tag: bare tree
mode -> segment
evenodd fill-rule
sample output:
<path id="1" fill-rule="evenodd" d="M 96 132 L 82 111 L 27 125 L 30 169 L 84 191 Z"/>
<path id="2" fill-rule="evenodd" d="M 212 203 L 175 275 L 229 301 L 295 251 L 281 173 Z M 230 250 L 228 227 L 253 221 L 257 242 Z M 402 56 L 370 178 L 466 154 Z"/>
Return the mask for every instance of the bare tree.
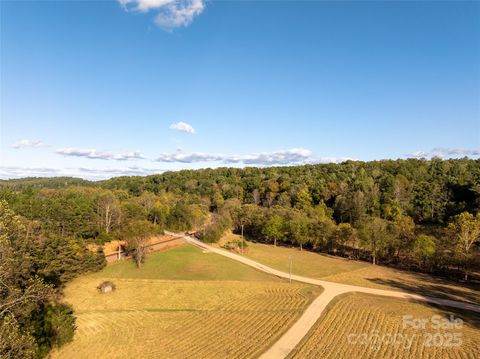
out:
<path id="1" fill-rule="evenodd" d="M 260 193 L 258 189 L 254 189 L 252 193 L 252 197 L 253 201 L 254 204 L 257 205 L 260 203 Z"/>
<path id="2" fill-rule="evenodd" d="M 146 213 L 150 212 L 158 198 L 153 193 L 149 192 L 143 192 L 138 198 L 140 204 Z"/>
<path id="3" fill-rule="evenodd" d="M 139 220 L 130 223 L 124 230 L 124 239 L 127 243 L 128 249 L 131 252 L 137 266 L 137 267 L 141 267 L 145 260 L 148 250 L 149 239 L 154 235 L 159 233 L 158 227 L 154 225 L 148 221 L 143 220 Z"/>
<path id="4" fill-rule="evenodd" d="M 97 198 L 97 213 L 99 221 L 100 226 L 104 229 L 107 234 L 119 223 L 121 211 L 119 201 L 112 192 L 108 191 L 104 191 Z"/>

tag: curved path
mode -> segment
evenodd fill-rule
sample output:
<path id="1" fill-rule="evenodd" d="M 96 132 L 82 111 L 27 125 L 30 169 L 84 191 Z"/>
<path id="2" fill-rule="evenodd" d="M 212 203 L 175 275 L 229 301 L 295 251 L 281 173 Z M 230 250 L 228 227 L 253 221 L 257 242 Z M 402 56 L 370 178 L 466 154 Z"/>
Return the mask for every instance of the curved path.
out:
<path id="1" fill-rule="evenodd" d="M 317 285 L 323 287 L 324 291 L 313 301 L 294 325 L 271 347 L 259 358 L 264 359 L 274 359 L 285 358 L 297 345 L 313 326 L 332 299 L 341 294 L 349 292 L 358 292 L 384 296 L 422 301 L 439 305 L 468 310 L 480 313 L 480 306 L 473 304 L 438 298 L 389 290 L 385 290 L 342 284 L 336 283 L 295 275 L 277 270 L 240 255 L 208 245 L 190 236 L 178 235 L 182 237 L 186 242 L 206 250 L 229 258 L 262 271 L 279 277 L 309 284 Z M 167 234 L 176 235 L 173 232 Z"/>

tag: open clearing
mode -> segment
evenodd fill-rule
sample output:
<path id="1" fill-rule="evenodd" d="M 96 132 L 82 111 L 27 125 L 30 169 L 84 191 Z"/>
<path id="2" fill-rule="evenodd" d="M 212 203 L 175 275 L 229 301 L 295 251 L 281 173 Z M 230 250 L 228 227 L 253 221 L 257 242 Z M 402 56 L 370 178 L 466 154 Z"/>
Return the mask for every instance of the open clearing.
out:
<path id="1" fill-rule="evenodd" d="M 311 252 L 305 250 L 301 251 L 299 249 L 287 247 L 248 242 L 248 250 L 245 255 L 250 258 L 269 266 L 289 273 L 289 261 L 291 256 L 293 265 L 292 270 L 294 274 L 315 278 L 322 279 L 328 276 L 340 273 L 349 272 L 370 266 L 364 262 L 349 260 Z"/>
<path id="2" fill-rule="evenodd" d="M 480 354 L 480 315 L 476 313 L 454 311 L 392 298 L 379 297 L 365 294 L 346 294 L 333 301 L 330 305 L 330 309 L 325 312 L 306 337 L 291 353 L 289 358 L 463 358 L 478 358 Z M 435 329 L 431 321 L 432 315 L 439 315 L 443 318 L 447 318 L 451 315 L 464 320 L 463 326 L 458 329 Z M 378 334 L 383 341 L 383 335 L 394 335 L 401 334 L 412 342 L 411 347 L 400 339 L 390 344 L 378 340 L 376 347 L 373 340 L 362 343 L 361 334 L 367 334 L 369 339 L 371 334 Z M 416 319 L 429 319 L 425 329 L 403 328 L 403 315 L 411 315 Z M 461 346 L 448 345 L 449 339 L 451 344 L 455 343 L 451 336 L 456 333 L 460 333 Z M 433 339 L 428 341 L 431 334 Z"/>
<path id="3" fill-rule="evenodd" d="M 248 251 L 245 256 L 274 268 L 285 272 L 289 272 L 289 259 L 291 255 L 293 262 L 293 274 L 339 283 L 372 288 L 394 290 L 453 300 L 462 301 L 480 304 L 480 284 L 466 286 L 424 274 L 409 272 L 367 263 L 310 252 L 305 250 L 301 252 L 298 248 L 284 247 L 248 242 Z"/>
<path id="4" fill-rule="evenodd" d="M 81 277 L 73 281 L 65 290 L 65 300 L 74 306 L 78 328 L 73 342 L 54 352 L 52 358 L 130 358 L 134 357 L 151 358 L 165 357 L 172 358 L 238 358 L 258 356 L 292 325 L 308 305 L 321 291 L 318 287 L 286 282 L 212 253 L 203 253 L 199 249 L 186 245 L 163 252 L 151 253 L 142 269 L 136 269 L 131 261 L 116 263 L 99 272 Z M 95 288 L 102 280 L 113 280 L 117 287 L 115 292 L 100 295 Z"/>
<path id="5" fill-rule="evenodd" d="M 113 279 L 117 278 L 130 279 L 156 279 L 179 280 L 230 280 L 253 281 L 282 281 L 277 278 L 251 268 L 245 265 L 234 262 L 224 257 L 208 253 L 204 253 L 198 248 L 188 245 L 184 245 L 168 251 L 150 253 L 140 270 L 136 268 L 133 261 L 128 260 L 108 266 L 103 270 L 91 276 L 99 278 L 108 277 Z"/>
<path id="6" fill-rule="evenodd" d="M 419 294 L 372 288 L 354 286 L 305 277 L 293 274 L 291 278 L 300 282 L 322 286 L 324 291 L 312 304 L 296 323 L 272 346 L 262 354 L 261 359 L 277 359 L 284 358 L 294 351 L 311 332 L 315 325 L 324 314 L 324 310 L 333 304 L 332 300 L 337 296 L 351 292 L 368 293 L 368 295 L 379 295 L 383 297 L 402 298 L 402 300 L 419 301 L 423 305 L 448 306 L 450 313 L 459 312 L 477 326 L 478 314 L 471 315 L 466 311 L 472 311 L 476 313 L 480 313 L 480 306 L 475 304 L 431 297 L 426 297 Z M 187 241 L 199 247 L 227 257 L 283 278 L 288 278 L 290 274 L 267 266 L 248 258 L 227 251 L 212 247 L 191 237 L 183 236 Z M 448 333 L 451 337 L 439 338 L 442 342 L 438 344 L 436 338 L 433 345 L 443 345 L 444 338 L 446 345 L 451 345 L 452 337 L 458 333 Z M 475 333 L 473 342 L 475 350 L 478 346 L 476 342 L 477 333 Z M 388 337 L 397 334 L 396 333 L 381 333 Z M 463 345 L 456 336 L 456 345 Z M 363 306 L 376 305 L 367 301 Z M 378 337 L 378 329 L 373 328 L 374 334 Z M 364 317 L 368 320 L 371 316 L 367 313 Z M 420 328 L 420 333 L 425 333 L 424 328 Z M 443 333 L 433 333 L 434 337 Z M 368 332 L 359 334 L 368 336 Z M 335 352 L 335 345 L 330 349 Z M 419 320 L 410 313 L 413 319 Z M 425 357 L 431 357 L 427 352 Z M 363 321 L 359 323 L 365 325 Z M 334 342 L 336 338 L 331 338 Z"/>

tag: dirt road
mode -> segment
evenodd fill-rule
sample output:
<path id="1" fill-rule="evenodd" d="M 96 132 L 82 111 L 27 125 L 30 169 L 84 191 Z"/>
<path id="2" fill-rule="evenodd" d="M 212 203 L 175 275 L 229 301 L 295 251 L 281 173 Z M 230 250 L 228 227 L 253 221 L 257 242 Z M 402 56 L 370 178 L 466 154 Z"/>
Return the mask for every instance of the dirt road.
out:
<path id="1" fill-rule="evenodd" d="M 228 251 L 213 247 L 198 240 L 192 237 L 181 235 L 186 242 L 206 250 L 229 258 L 267 273 L 280 277 L 300 282 L 321 286 L 324 290 L 321 295 L 314 300 L 294 325 L 271 347 L 259 358 L 264 359 L 276 359 L 285 358 L 297 345 L 313 326 L 332 299 L 341 294 L 351 292 L 356 292 L 421 301 L 456 308 L 480 312 L 480 306 L 473 304 L 407 293 L 348 285 L 330 282 L 296 275 L 292 275 L 269 267 L 250 259 Z"/>

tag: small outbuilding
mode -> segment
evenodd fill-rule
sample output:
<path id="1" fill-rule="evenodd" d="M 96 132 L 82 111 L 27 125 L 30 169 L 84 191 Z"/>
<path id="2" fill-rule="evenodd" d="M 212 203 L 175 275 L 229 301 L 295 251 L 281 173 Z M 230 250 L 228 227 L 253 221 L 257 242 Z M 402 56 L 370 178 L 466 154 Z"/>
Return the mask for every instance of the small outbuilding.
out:
<path id="1" fill-rule="evenodd" d="M 101 283 L 97 288 L 98 289 L 100 293 L 108 293 L 114 291 L 116 287 L 114 283 L 111 281 L 105 281 Z"/>

